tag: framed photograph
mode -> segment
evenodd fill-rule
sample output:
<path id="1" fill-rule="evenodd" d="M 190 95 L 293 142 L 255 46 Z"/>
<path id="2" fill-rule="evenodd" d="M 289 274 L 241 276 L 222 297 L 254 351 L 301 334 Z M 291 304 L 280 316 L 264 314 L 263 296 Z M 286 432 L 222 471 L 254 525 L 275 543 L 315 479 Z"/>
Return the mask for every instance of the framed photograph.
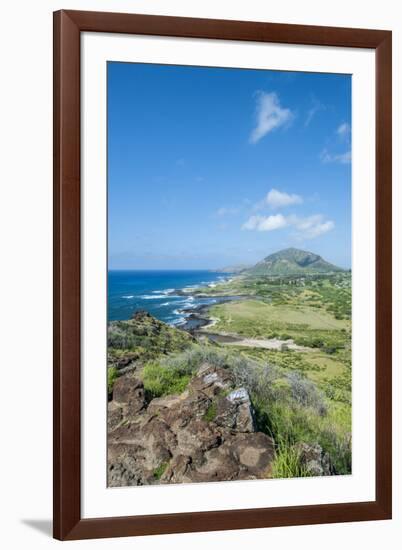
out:
<path id="1" fill-rule="evenodd" d="M 62 10 L 54 13 L 54 536 L 60 540 L 387 519 L 391 514 L 391 31 L 371 30 Z"/>

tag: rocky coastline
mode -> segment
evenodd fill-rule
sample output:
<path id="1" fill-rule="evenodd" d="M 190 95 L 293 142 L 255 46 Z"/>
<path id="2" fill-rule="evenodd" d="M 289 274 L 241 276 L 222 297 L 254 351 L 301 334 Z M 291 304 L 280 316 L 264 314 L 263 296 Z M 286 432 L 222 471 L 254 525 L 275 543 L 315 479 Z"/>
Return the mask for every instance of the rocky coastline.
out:
<path id="1" fill-rule="evenodd" d="M 187 320 L 177 327 L 181 330 L 188 332 L 194 336 L 199 335 L 199 331 L 208 327 L 214 324 L 214 320 L 209 315 L 209 310 L 212 305 L 247 299 L 251 297 L 242 295 L 225 295 L 220 292 L 220 288 L 223 284 L 228 283 L 234 280 L 233 276 L 225 278 L 215 283 L 208 283 L 207 288 L 215 290 L 207 292 L 201 290 L 205 287 L 183 288 L 173 289 L 168 292 L 166 296 L 180 296 L 197 299 L 203 298 L 213 300 L 213 303 L 203 304 L 199 304 L 189 308 L 178 309 L 178 313 L 184 315 Z"/>
<path id="2" fill-rule="evenodd" d="M 212 325 L 214 321 L 209 315 L 209 310 L 211 306 L 217 303 L 225 303 L 233 301 L 242 299 L 242 297 L 234 296 L 227 296 L 229 297 L 215 298 L 214 304 L 197 305 L 190 309 L 182 310 L 178 310 L 186 315 L 186 320 L 179 328 L 193 334 L 198 332 L 202 328 L 206 328 Z"/>

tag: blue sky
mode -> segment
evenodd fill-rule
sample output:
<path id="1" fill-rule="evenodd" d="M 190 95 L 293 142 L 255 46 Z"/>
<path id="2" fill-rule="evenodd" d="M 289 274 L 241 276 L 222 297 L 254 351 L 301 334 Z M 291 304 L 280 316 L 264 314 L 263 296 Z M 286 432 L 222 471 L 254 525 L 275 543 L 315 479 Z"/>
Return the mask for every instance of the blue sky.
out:
<path id="1" fill-rule="evenodd" d="M 347 75 L 168 66 L 108 62 L 108 223 L 109 269 L 212 269 L 240 263 L 252 264 L 275 251 L 292 246 L 315 252 L 339 266 L 350 267 L 351 255 L 351 77 Z"/>

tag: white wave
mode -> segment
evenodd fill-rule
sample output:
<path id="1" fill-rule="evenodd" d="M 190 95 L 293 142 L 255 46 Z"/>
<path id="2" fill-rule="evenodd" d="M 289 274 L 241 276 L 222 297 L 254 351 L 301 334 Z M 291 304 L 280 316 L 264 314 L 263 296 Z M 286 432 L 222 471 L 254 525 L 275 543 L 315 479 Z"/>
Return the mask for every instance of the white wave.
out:
<path id="1" fill-rule="evenodd" d="M 175 305 L 177 306 L 189 304 L 188 298 L 179 297 L 181 298 L 183 299 L 181 299 L 176 301 L 171 305 Z"/>
<path id="2" fill-rule="evenodd" d="M 179 317 L 179 318 L 169 321 L 169 324 L 177 326 L 177 325 L 181 325 L 185 323 L 186 322 L 186 318 L 184 317 Z"/>
<path id="3" fill-rule="evenodd" d="M 176 315 L 180 315 L 186 317 L 187 317 L 191 314 L 185 312 L 184 310 L 185 308 L 181 309 L 176 309 L 172 312 Z"/>
<path id="4" fill-rule="evenodd" d="M 183 298 L 182 296 L 166 294 L 163 293 L 158 291 L 158 294 L 149 295 L 145 295 L 139 296 L 143 299 L 172 299 Z"/>
<path id="5" fill-rule="evenodd" d="M 135 297 L 132 295 L 128 295 L 126 296 L 122 296 L 122 298 L 127 299 L 131 299 Z"/>
<path id="6" fill-rule="evenodd" d="M 195 298 L 191 297 L 189 298 L 183 302 L 183 309 L 192 309 L 194 306 L 194 299 Z"/>

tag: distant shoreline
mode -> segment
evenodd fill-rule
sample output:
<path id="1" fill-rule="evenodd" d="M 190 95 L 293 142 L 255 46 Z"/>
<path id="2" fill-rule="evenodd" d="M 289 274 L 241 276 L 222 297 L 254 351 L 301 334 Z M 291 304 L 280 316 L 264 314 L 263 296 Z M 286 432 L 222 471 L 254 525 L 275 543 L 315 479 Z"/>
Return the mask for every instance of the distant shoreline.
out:
<path id="1" fill-rule="evenodd" d="M 198 311 L 198 307 L 215 301 L 214 290 L 219 288 L 220 283 L 227 283 L 230 279 L 230 275 L 218 272 L 194 270 L 151 270 L 110 270 L 108 274 L 108 322 L 130 320 L 137 311 L 144 310 L 160 320 L 172 326 L 181 327 L 186 324 L 187 318 Z M 198 325 L 202 324 L 201 320 Z"/>
<path id="2" fill-rule="evenodd" d="M 345 270 L 329 263 L 317 254 L 293 248 L 288 248 L 272 254 L 246 270 L 236 271 L 236 266 L 222 268 L 216 270 L 208 269 L 109 269 L 108 274 L 108 320 L 129 320 L 136 311 L 144 310 L 163 322 L 190 332 L 206 327 L 213 322 L 208 315 L 209 308 L 221 302 L 238 300 L 250 293 L 248 288 L 253 287 L 253 278 L 262 279 L 278 284 L 285 283 L 306 285 L 312 279 L 345 273 Z M 242 279 L 250 280 L 252 285 L 242 284 Z M 297 284 L 294 279 L 298 279 Z"/>
<path id="3" fill-rule="evenodd" d="M 236 277 L 232 274 L 219 281 L 200 286 L 195 286 L 194 289 L 173 289 L 171 292 L 172 295 L 181 295 L 196 298 L 212 298 L 216 301 L 212 304 L 200 304 L 196 305 L 192 308 L 188 308 L 185 310 L 180 311 L 187 316 L 186 321 L 176 327 L 192 334 L 193 334 L 202 328 L 205 328 L 213 324 L 214 320 L 208 316 L 208 312 L 211 306 L 220 303 L 226 303 L 231 301 L 235 301 L 240 299 L 244 299 L 244 297 L 235 295 L 230 296 L 210 295 L 201 291 L 201 289 L 205 287 L 212 288 L 217 288 L 221 285 L 229 283 L 233 281 Z"/>

